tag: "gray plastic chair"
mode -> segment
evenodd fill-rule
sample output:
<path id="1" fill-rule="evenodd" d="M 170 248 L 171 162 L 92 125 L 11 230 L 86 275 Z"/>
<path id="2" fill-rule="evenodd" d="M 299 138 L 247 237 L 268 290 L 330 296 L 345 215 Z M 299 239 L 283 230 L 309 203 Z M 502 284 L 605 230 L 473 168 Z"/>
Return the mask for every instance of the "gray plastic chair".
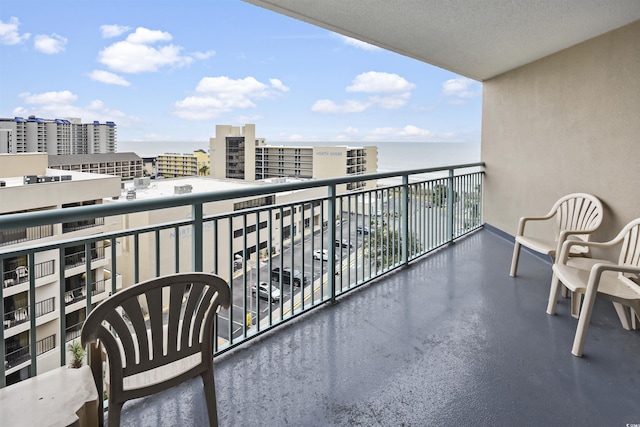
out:
<path id="1" fill-rule="evenodd" d="M 87 318 L 82 328 L 81 339 L 83 347 L 89 344 L 90 364 L 100 397 L 103 392 L 103 347 L 107 357 L 109 366 L 108 397 L 109 401 L 108 426 L 119 426 L 123 404 L 128 400 L 150 395 L 169 388 L 198 375 L 202 377 L 210 425 L 217 426 L 217 411 L 213 370 L 214 328 L 215 315 L 221 306 L 228 309 L 230 302 L 230 289 L 226 281 L 216 275 L 203 273 L 182 273 L 153 279 L 139 283 L 116 293 L 97 306 Z M 99 415 L 103 414 L 103 408 L 100 402 Z M 101 426 L 105 422 L 100 416 Z"/>

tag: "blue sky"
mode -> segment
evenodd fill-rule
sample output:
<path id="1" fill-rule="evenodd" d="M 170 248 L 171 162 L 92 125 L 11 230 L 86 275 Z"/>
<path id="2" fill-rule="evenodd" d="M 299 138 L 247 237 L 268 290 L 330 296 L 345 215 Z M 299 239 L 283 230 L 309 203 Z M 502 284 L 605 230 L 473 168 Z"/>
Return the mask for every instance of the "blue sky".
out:
<path id="1" fill-rule="evenodd" d="M 80 117 L 84 123 L 95 120 L 117 122 L 120 141 L 206 141 L 215 134 L 215 125 L 255 123 L 257 136 L 266 137 L 268 142 L 286 141 L 323 142 L 432 141 L 480 142 L 481 84 L 433 66 L 374 47 L 237 0 L 193 1 L 166 0 L 162 1 L 25 1 L 2 0 L 0 27 L 0 117 L 35 115 L 44 118 Z"/>

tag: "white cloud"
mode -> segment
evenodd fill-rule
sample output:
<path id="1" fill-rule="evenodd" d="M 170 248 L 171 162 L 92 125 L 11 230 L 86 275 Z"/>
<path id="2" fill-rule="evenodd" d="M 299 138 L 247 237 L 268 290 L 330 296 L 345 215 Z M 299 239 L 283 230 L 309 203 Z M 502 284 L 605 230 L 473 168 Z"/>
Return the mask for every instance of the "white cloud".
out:
<path id="1" fill-rule="evenodd" d="M 77 100 L 77 96 L 66 89 L 65 91 L 57 91 L 47 92 L 39 94 L 32 94 L 27 92 L 19 94 L 19 97 L 22 98 L 25 103 L 30 104 L 66 104 L 75 102 Z"/>
<path id="2" fill-rule="evenodd" d="M 345 128 L 343 131 L 344 133 L 353 135 L 358 133 L 358 129 L 350 126 L 350 127 Z"/>
<path id="3" fill-rule="evenodd" d="M 102 25 L 100 28 L 103 38 L 111 38 L 116 37 L 130 30 L 130 26 L 112 25 Z"/>
<path id="4" fill-rule="evenodd" d="M 385 109 L 397 109 L 403 107 L 408 101 L 411 95 L 411 90 L 415 88 L 415 84 L 409 82 L 399 75 L 390 73 L 370 71 L 365 73 L 360 74 L 354 78 L 351 85 L 346 88 L 346 92 L 373 94 L 365 100 L 356 100 L 352 99 L 340 104 L 328 99 L 317 100 L 310 109 L 315 112 L 344 114 L 351 113 L 359 113 L 364 111 L 371 107 L 376 106 Z M 374 94 L 382 94 L 386 96 L 372 95 Z"/>
<path id="5" fill-rule="evenodd" d="M 395 94 L 395 95 L 384 97 L 373 96 L 369 98 L 372 103 L 384 109 L 396 109 L 400 108 L 406 104 L 411 96 L 410 91 L 405 93 Z"/>
<path id="6" fill-rule="evenodd" d="M 172 37 L 170 33 L 165 32 L 158 30 L 152 30 L 142 27 L 138 27 L 134 33 L 128 35 L 126 41 L 131 43 L 138 44 L 152 44 L 161 41 L 171 41 Z"/>
<path id="7" fill-rule="evenodd" d="M 479 82 L 463 77 L 458 77 L 445 81 L 442 85 L 442 95 L 447 98 L 449 103 L 463 105 L 471 98 L 477 97 L 481 95 L 481 86 Z"/>
<path id="8" fill-rule="evenodd" d="M 215 51 L 197 52 L 190 54 L 182 54 L 183 47 L 172 44 L 163 44 L 174 39 L 170 33 L 157 30 L 152 30 L 139 26 L 135 31 L 127 36 L 125 40 L 116 42 L 108 46 L 99 52 L 97 60 L 115 72 L 136 73 L 155 72 L 164 67 L 181 67 L 189 65 L 195 60 L 201 60 L 206 59 L 214 55 Z"/>
<path id="9" fill-rule="evenodd" d="M 263 83 L 252 77 L 234 80 L 226 76 L 206 77 L 200 81 L 195 89 L 196 95 L 190 96 L 174 103 L 175 109 L 173 113 L 177 116 L 187 120 L 209 120 L 217 117 L 221 114 L 239 109 L 255 108 L 257 99 L 272 98 L 283 92 L 290 90 L 279 79 L 269 79 L 270 85 Z"/>
<path id="10" fill-rule="evenodd" d="M 0 21 L 0 43 L 7 45 L 13 45 L 21 43 L 25 41 L 30 37 L 30 33 L 25 33 L 21 35 L 19 32 L 19 26 L 20 24 L 18 18 L 14 17 L 11 17 L 8 22 Z"/>
<path id="11" fill-rule="evenodd" d="M 90 79 L 96 81 L 103 83 L 108 84 L 118 85 L 127 87 L 132 84 L 122 77 L 116 74 L 107 71 L 101 70 L 93 70 L 89 75 Z"/>
<path id="12" fill-rule="evenodd" d="M 354 100 L 347 100 L 344 104 L 340 105 L 332 101 L 327 99 L 317 101 L 312 105 L 311 110 L 315 112 L 326 113 L 358 113 L 364 111 L 371 106 L 371 103 Z"/>
<path id="13" fill-rule="evenodd" d="M 371 44 L 352 38 L 342 35 L 334 33 L 344 44 L 360 49 L 368 51 L 372 51 L 381 50 L 381 48 Z"/>
<path id="14" fill-rule="evenodd" d="M 212 50 L 210 50 L 206 52 L 195 52 L 191 55 L 196 59 L 201 60 L 209 59 L 207 58 L 214 56 L 216 52 Z"/>
<path id="15" fill-rule="evenodd" d="M 279 90 L 283 92 L 289 92 L 290 89 L 286 86 L 278 79 L 269 79 L 269 81 L 272 87 Z"/>
<path id="16" fill-rule="evenodd" d="M 55 33 L 50 36 L 46 35 L 38 35 L 34 37 L 34 46 L 37 51 L 47 54 L 54 54 L 59 53 L 65 50 L 65 46 L 67 43 L 67 39 Z"/>
<path id="17" fill-rule="evenodd" d="M 372 71 L 360 74 L 352 81 L 352 85 L 347 87 L 345 91 L 349 92 L 382 93 L 401 93 L 408 92 L 415 88 L 415 84 L 409 82 L 405 79 L 397 74 Z"/>

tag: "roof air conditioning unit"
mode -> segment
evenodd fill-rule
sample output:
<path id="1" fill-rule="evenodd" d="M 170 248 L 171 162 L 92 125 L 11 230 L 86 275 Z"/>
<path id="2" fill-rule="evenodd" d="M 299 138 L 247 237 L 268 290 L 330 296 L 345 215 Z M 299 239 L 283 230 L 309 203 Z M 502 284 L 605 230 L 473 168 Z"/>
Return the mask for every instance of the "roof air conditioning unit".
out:
<path id="1" fill-rule="evenodd" d="M 134 178 L 134 187 L 137 188 L 143 189 L 144 188 L 148 188 L 150 185 L 150 178 L 148 177 L 143 177 L 139 178 Z"/>
<path id="2" fill-rule="evenodd" d="M 184 184 L 186 185 L 178 186 L 174 186 L 174 194 L 178 195 L 181 194 L 188 194 L 192 192 L 192 185 L 188 184 Z"/>

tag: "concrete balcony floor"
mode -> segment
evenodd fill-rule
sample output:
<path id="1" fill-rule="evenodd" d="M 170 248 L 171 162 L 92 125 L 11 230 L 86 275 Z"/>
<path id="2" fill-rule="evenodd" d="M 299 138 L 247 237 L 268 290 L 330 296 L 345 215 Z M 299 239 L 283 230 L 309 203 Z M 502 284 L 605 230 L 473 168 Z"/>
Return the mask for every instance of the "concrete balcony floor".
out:
<path id="1" fill-rule="evenodd" d="M 640 333 L 622 329 L 611 303 L 597 300 L 582 359 L 570 354 L 577 321 L 569 315 L 569 300 L 560 300 L 556 317 L 545 314 L 551 276 L 551 265 L 523 251 L 517 279 L 508 276 L 513 245 L 501 237 L 484 229 L 340 299 L 336 305 L 319 308 L 252 342 L 216 358 L 216 385 L 220 426 L 467 426 L 471 425 L 496 426 L 531 425 L 619 426 L 640 422 Z M 125 404 L 122 426 L 205 425 L 207 420 L 201 381 L 197 379 L 155 396 Z"/>

